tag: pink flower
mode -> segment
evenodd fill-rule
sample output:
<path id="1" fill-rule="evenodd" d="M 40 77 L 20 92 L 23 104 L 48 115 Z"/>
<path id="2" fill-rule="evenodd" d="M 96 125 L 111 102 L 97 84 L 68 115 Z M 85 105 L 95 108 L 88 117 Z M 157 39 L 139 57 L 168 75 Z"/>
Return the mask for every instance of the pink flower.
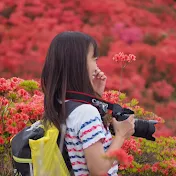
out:
<path id="1" fill-rule="evenodd" d="M 0 134 L 4 133 L 3 132 L 3 128 L 1 123 L 0 125 Z M 1 115 L 0 117 L 0 122 L 1 120 Z"/>
<path id="2" fill-rule="evenodd" d="M 125 54 L 122 52 L 119 53 L 114 55 L 113 60 L 117 62 L 128 62 L 128 63 L 136 60 L 136 56 L 132 55 L 134 54 L 128 54 L 130 55 Z"/>
<path id="3" fill-rule="evenodd" d="M 0 144 L 4 144 L 5 141 L 4 140 L 2 136 L 0 136 Z"/>
<path id="4" fill-rule="evenodd" d="M 4 92 L 10 90 L 11 90 L 10 83 L 9 81 L 3 78 L 0 78 L 0 92 Z"/>
<path id="5" fill-rule="evenodd" d="M 152 172 L 157 172 L 158 168 L 156 166 L 152 166 Z"/>
<path id="6" fill-rule="evenodd" d="M 163 81 L 159 81 L 152 84 L 153 90 L 159 97 L 164 98 L 166 99 L 170 97 L 174 91 L 174 87 L 167 82 L 166 80 L 161 80 Z"/>
<path id="7" fill-rule="evenodd" d="M 133 151 L 137 153 L 141 151 L 139 151 L 140 143 L 136 142 L 131 136 L 130 140 L 125 140 L 125 141 L 122 147 L 125 151 L 129 153 L 131 151 Z"/>
<path id="8" fill-rule="evenodd" d="M 17 93 L 21 96 L 24 97 L 28 95 L 28 92 L 27 91 L 23 89 L 19 89 Z"/>
<path id="9" fill-rule="evenodd" d="M 120 163 L 128 165 L 129 164 L 129 160 L 130 160 L 132 159 L 128 157 L 130 156 L 122 149 L 117 149 L 119 150 L 115 150 L 107 153 L 105 156 L 106 157 L 110 159 L 115 159 L 119 161 L 117 162 L 121 162 Z"/>

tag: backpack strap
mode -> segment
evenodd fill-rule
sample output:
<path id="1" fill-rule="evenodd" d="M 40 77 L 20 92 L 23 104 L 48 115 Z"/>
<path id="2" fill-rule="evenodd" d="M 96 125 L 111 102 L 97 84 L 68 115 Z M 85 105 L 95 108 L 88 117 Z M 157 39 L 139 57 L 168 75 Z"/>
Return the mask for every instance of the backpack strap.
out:
<path id="1" fill-rule="evenodd" d="M 75 109 L 79 106 L 83 104 L 84 103 L 69 101 L 68 101 L 65 103 L 66 107 L 66 116 L 68 117 L 74 109 Z M 68 169 L 70 172 L 71 174 L 72 172 L 72 167 L 69 156 L 67 150 L 65 143 L 64 142 L 63 147 L 62 154 Z M 59 135 L 58 138 L 57 142 L 58 146 L 59 146 L 61 138 L 62 135 Z"/>
<path id="2" fill-rule="evenodd" d="M 66 107 L 66 116 L 68 117 L 74 109 L 75 109 L 79 106 L 83 104 L 84 103 L 78 102 L 68 101 L 65 103 Z"/>

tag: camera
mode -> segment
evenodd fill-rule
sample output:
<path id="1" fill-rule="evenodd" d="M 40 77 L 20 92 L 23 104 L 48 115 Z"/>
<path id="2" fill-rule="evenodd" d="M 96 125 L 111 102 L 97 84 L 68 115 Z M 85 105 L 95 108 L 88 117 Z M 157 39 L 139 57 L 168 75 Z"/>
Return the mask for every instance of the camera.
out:
<path id="1" fill-rule="evenodd" d="M 157 124 L 157 121 L 155 120 L 147 120 L 139 119 L 135 118 L 135 134 L 134 132 L 133 136 L 138 137 L 144 138 L 148 140 L 155 141 L 155 138 L 152 136 L 155 132 L 155 124 Z M 112 116 L 116 118 L 117 121 L 122 121 L 127 119 L 130 115 L 134 114 L 134 111 L 131 110 L 126 108 L 123 108 L 119 105 L 114 103 L 113 108 Z M 110 129 L 113 135 L 114 133 L 114 131 L 112 126 L 111 124 Z"/>

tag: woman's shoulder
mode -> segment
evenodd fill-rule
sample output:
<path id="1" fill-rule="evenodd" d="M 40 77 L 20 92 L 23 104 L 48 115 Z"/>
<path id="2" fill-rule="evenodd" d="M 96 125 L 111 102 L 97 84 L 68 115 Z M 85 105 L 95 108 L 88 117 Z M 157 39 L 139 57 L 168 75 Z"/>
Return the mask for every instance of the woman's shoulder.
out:
<path id="1" fill-rule="evenodd" d="M 90 104 L 83 104 L 79 106 L 73 111 L 73 114 L 75 110 L 75 114 L 76 113 L 87 115 L 90 114 L 95 114 L 100 115 L 99 112 L 97 108 Z"/>
<path id="2" fill-rule="evenodd" d="M 88 120 L 95 117 L 100 117 L 100 114 L 97 108 L 89 104 L 83 104 L 74 109 L 70 115 L 69 114 L 69 118 L 79 119 L 80 117 L 80 121 L 82 118 L 82 120 L 86 120 L 86 119 Z"/>
<path id="3" fill-rule="evenodd" d="M 96 117 L 101 123 L 101 117 L 99 112 L 97 108 L 89 104 L 83 104 L 74 109 L 67 119 L 67 125 L 69 126 L 73 126 L 71 127 L 76 126 L 74 127 L 79 126 L 82 124 L 86 122 L 88 122 L 95 119 Z"/>

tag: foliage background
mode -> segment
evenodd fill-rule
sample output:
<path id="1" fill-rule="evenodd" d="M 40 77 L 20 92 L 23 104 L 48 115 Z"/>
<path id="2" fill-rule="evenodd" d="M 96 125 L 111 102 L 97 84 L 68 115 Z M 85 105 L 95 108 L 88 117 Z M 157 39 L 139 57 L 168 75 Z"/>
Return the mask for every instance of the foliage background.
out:
<path id="1" fill-rule="evenodd" d="M 113 54 L 121 52 L 128 54 L 132 53 L 137 56 L 137 61 L 131 64 L 125 69 L 121 89 L 129 97 L 124 101 L 128 102 L 133 98 L 137 98 L 140 102 L 140 106 L 146 110 L 154 112 L 165 120 L 165 125 L 160 126 L 157 136 L 162 136 L 167 137 L 176 135 L 176 76 L 175 72 L 176 68 L 176 2 L 172 0 L 99 0 L 95 1 L 91 0 L 20 0 L 2 0 L 0 3 L 0 77 L 6 78 L 17 77 L 24 79 L 30 79 L 39 80 L 46 53 L 50 42 L 56 34 L 66 30 L 82 31 L 91 35 L 98 41 L 100 53 L 99 66 L 105 73 L 108 77 L 107 90 L 119 90 L 120 80 L 120 64 L 113 62 L 112 59 Z M 2 84 L 6 85 L 1 78 L 0 86 L 0 90 L 4 90 Z M 2 123 L 2 115 L 0 120 Z"/>
<path id="2" fill-rule="evenodd" d="M 99 0 L 95 1 L 89 0 L 58 0 L 57 2 L 53 0 L 19 0 L 15 1 L 9 0 L 4 0 L 0 2 L 0 66 L 0 73 L 1 77 L 9 78 L 13 76 L 17 76 L 21 78 L 39 78 L 47 50 L 50 42 L 56 34 L 66 30 L 78 30 L 89 34 L 95 38 L 99 44 L 100 54 L 99 65 L 102 70 L 107 74 L 108 78 L 107 89 L 119 89 L 119 73 L 120 65 L 110 61 L 114 53 L 123 52 L 127 54 L 131 53 L 137 56 L 137 63 L 129 65 L 124 74 L 122 89 L 130 98 L 134 97 L 140 100 L 142 106 L 153 111 L 159 115 L 164 117 L 169 125 L 167 129 L 163 129 L 168 136 L 176 133 L 173 121 L 176 117 L 176 75 L 175 77 L 176 64 L 175 60 L 176 56 L 176 52 L 175 48 L 176 42 L 176 4 L 174 0 L 145 0 L 141 1 L 137 0 Z"/>

